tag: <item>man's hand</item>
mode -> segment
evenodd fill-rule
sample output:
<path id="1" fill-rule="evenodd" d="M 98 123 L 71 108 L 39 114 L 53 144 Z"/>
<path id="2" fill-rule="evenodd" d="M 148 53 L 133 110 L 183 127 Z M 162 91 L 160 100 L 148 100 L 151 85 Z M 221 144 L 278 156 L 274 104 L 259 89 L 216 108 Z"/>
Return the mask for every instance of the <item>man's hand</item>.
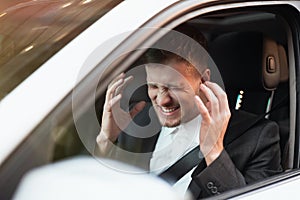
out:
<path id="1" fill-rule="evenodd" d="M 198 97 L 200 96 L 195 96 L 196 104 L 199 110 L 202 117 L 201 127 L 200 132 L 200 148 L 205 158 L 207 165 L 210 165 L 220 154 L 224 148 L 223 145 L 223 141 L 224 137 L 228 124 L 231 115 L 229 107 L 226 93 L 215 83 L 207 81 L 205 83 L 200 85 L 200 91 L 206 96 L 207 101 L 204 105 L 203 101 Z"/>
<path id="2" fill-rule="evenodd" d="M 103 111 L 101 129 L 100 133 L 96 139 L 101 151 L 105 149 L 109 142 L 115 142 L 117 139 L 122 129 L 126 128 L 134 116 L 138 113 L 143 109 L 145 105 L 144 101 L 138 102 L 130 112 L 125 112 L 120 106 L 120 101 L 122 97 L 122 93 L 125 87 L 133 78 L 133 75 L 126 78 L 124 73 L 122 73 L 113 80 L 109 85 L 106 93 L 106 97 Z"/>

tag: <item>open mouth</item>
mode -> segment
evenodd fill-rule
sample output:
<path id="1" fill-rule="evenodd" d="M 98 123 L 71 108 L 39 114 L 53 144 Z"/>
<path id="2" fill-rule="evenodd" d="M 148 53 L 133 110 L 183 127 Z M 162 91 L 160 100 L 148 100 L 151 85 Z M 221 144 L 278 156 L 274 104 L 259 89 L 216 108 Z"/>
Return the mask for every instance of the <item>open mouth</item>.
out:
<path id="1" fill-rule="evenodd" d="M 175 106 L 177 107 L 160 107 L 161 113 L 168 116 L 172 115 L 176 112 L 179 111 L 180 106 Z"/>

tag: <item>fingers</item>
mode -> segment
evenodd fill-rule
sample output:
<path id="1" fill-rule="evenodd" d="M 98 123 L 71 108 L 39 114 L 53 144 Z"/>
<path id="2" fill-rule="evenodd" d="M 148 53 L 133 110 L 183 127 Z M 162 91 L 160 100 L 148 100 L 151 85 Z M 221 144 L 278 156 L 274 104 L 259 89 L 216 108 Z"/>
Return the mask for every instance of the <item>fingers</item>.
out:
<path id="1" fill-rule="evenodd" d="M 207 106 L 208 110 L 210 114 L 214 115 L 214 114 L 219 112 L 219 109 L 218 100 L 216 96 L 213 92 L 207 85 L 208 80 L 207 82 L 206 80 L 205 84 L 201 84 L 200 86 L 200 90 L 205 96 L 208 101 L 209 106 Z"/>
<path id="2" fill-rule="evenodd" d="M 208 101 L 210 105 L 209 107 L 209 111 L 212 115 L 217 114 L 220 112 L 222 112 L 225 110 L 229 110 L 228 102 L 226 93 L 223 90 L 220 86 L 215 83 L 214 83 L 207 81 L 206 80 L 205 84 L 201 84 L 200 87 L 201 92 L 204 94 Z"/>
<path id="3" fill-rule="evenodd" d="M 122 84 L 123 80 L 124 75 L 125 77 L 124 73 L 122 73 L 119 75 L 114 79 L 112 81 L 108 86 L 108 88 L 106 94 L 106 102 L 110 102 L 108 101 L 112 98 L 116 88 L 121 84 Z"/>
<path id="4" fill-rule="evenodd" d="M 128 76 L 130 77 L 127 77 L 124 79 L 122 84 L 118 86 L 115 90 L 115 95 L 117 95 L 123 92 L 124 89 L 129 83 L 130 82 L 133 80 L 133 76 Z"/>
<path id="5" fill-rule="evenodd" d="M 124 78 L 125 77 L 125 73 L 121 72 L 123 73 L 120 74 L 112 80 L 108 86 L 109 89 L 111 86 L 112 85 L 120 79 Z"/>
<path id="6" fill-rule="evenodd" d="M 211 118 L 210 119 L 210 115 L 209 112 L 207 108 L 204 104 L 202 100 L 201 100 L 199 96 L 196 95 L 195 97 L 195 101 L 199 111 L 204 121 L 208 121 L 209 122 Z"/>
<path id="7" fill-rule="evenodd" d="M 116 79 L 115 78 L 109 86 L 107 92 L 107 96 L 110 98 L 114 98 L 112 97 L 116 96 L 121 93 L 131 80 L 133 80 L 133 76 L 128 76 L 130 77 L 125 78 L 125 76 L 122 72 Z"/>
<path id="8" fill-rule="evenodd" d="M 142 109 L 143 111 L 144 106 L 145 108 L 146 102 L 144 101 L 140 101 L 142 102 L 139 102 L 134 106 L 130 112 L 131 119 L 132 118 L 134 118 L 136 114 L 138 114 Z"/>
<path id="9" fill-rule="evenodd" d="M 216 97 L 218 101 L 219 107 L 219 109 L 220 111 L 229 110 L 228 101 L 227 96 L 225 92 L 218 84 L 210 82 L 206 82 L 207 87 L 211 90 Z"/>
<path id="10" fill-rule="evenodd" d="M 124 73 L 122 73 L 116 77 L 109 85 L 107 90 L 105 103 L 105 110 L 108 112 L 110 112 L 112 107 L 117 104 L 120 103 L 121 95 L 121 94 L 130 81 L 133 80 L 133 76 L 130 76 L 126 78 Z"/>
<path id="11" fill-rule="evenodd" d="M 106 94 L 106 98 L 104 108 L 105 106 L 105 111 L 109 112 L 111 111 L 111 107 L 119 101 L 117 100 L 120 100 L 121 95 L 115 95 L 115 91 L 117 87 L 118 87 L 123 83 L 123 79 L 120 79 L 118 80 L 109 87 Z"/>
<path id="12" fill-rule="evenodd" d="M 109 101 L 109 105 L 111 109 L 113 107 L 118 103 L 119 103 L 122 97 L 122 96 L 123 95 L 119 94 L 113 98 Z"/>

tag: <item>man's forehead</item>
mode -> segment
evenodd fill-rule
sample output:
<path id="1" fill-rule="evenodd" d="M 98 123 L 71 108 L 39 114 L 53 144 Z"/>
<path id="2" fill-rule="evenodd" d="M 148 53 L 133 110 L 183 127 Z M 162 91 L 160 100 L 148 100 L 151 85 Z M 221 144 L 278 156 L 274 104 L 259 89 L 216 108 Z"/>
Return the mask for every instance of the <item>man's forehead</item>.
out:
<path id="1" fill-rule="evenodd" d="M 166 74 L 170 76 L 172 75 L 172 76 L 176 75 L 177 76 L 184 76 L 184 73 L 183 73 L 186 67 L 187 66 L 183 66 L 168 64 L 158 64 L 154 63 L 156 64 L 150 64 L 146 65 L 146 71 L 148 76 L 151 76 L 152 74 L 159 73 L 162 75 Z"/>
<path id="2" fill-rule="evenodd" d="M 177 81 L 175 80 L 185 79 L 185 77 L 182 73 L 177 70 L 172 68 L 173 67 L 148 67 L 148 69 L 146 71 L 147 79 L 160 79 L 173 80 Z"/>
<path id="3" fill-rule="evenodd" d="M 150 71 L 147 74 L 147 83 L 149 84 L 153 84 L 158 86 L 171 87 L 183 87 L 190 83 L 189 82 L 186 77 L 185 77 L 181 74 L 179 72 L 173 73 L 175 74 L 165 73 L 166 71 L 161 70 L 157 70 L 156 72 L 160 72 L 158 73 L 151 73 L 155 71 L 148 70 Z"/>

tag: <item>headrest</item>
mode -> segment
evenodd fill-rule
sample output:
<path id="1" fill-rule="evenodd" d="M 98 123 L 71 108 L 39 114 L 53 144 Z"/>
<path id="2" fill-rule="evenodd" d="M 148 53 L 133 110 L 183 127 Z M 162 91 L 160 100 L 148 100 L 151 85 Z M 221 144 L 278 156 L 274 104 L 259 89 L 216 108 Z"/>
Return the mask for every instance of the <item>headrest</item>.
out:
<path id="1" fill-rule="evenodd" d="M 289 78 L 289 73 L 287 57 L 286 52 L 283 46 L 279 44 L 278 47 L 279 56 L 280 66 L 280 82 L 286 82 Z"/>
<path id="2" fill-rule="evenodd" d="M 209 44 L 209 49 L 211 56 L 218 67 L 222 76 L 226 88 L 241 88 L 254 91 L 261 90 L 275 90 L 280 81 L 284 81 L 288 79 L 288 66 L 284 48 L 276 43 L 275 41 L 265 36 L 259 32 L 230 32 L 222 35 L 218 37 Z"/>
<path id="3" fill-rule="evenodd" d="M 262 75 L 263 85 L 266 90 L 272 90 L 276 89 L 276 88 L 280 82 L 286 81 L 288 78 L 288 67 L 286 54 L 284 48 L 276 42 L 270 38 L 268 37 L 264 37 L 263 41 L 262 70 Z"/>

